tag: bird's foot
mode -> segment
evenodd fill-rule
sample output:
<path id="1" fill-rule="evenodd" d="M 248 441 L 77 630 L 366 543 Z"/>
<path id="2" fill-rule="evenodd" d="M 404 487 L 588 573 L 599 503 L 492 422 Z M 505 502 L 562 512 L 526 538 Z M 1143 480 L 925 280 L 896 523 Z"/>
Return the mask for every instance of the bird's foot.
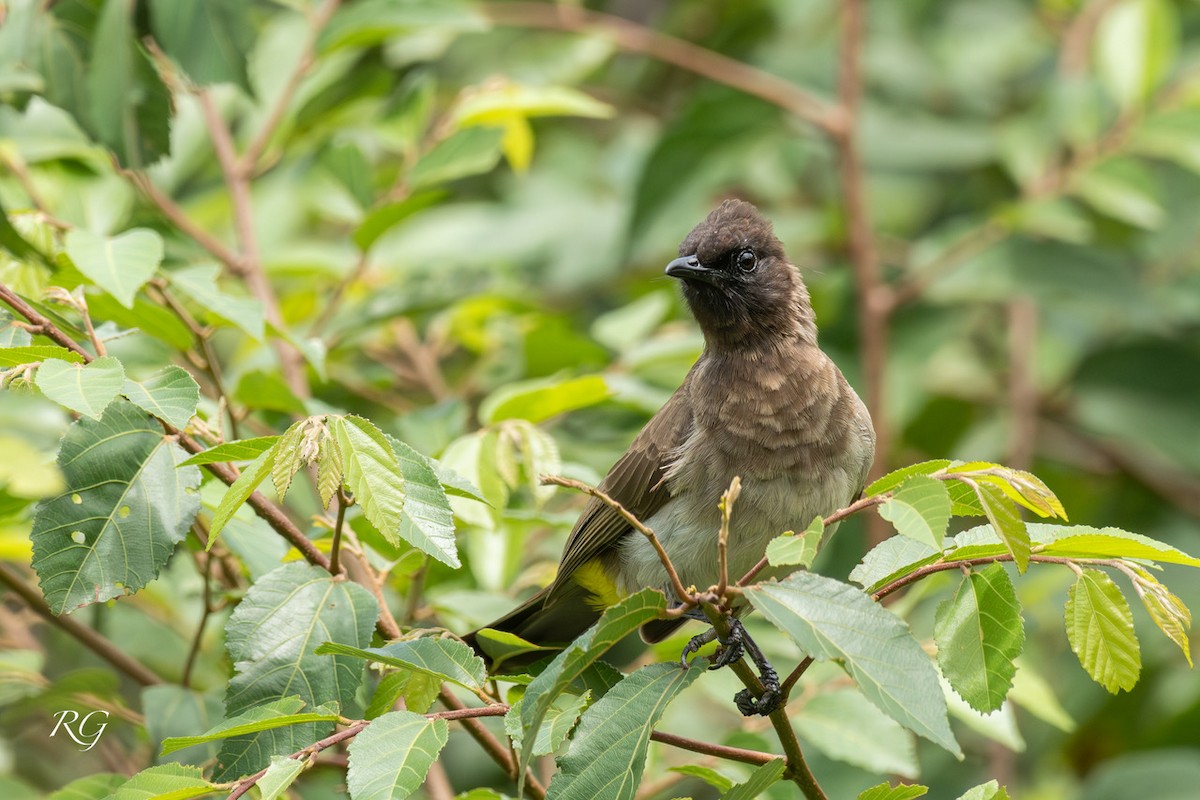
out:
<path id="1" fill-rule="evenodd" d="M 763 690 L 756 698 L 748 688 L 736 693 L 734 700 L 737 707 L 744 716 L 762 715 L 767 716 L 782 705 L 784 698 L 778 674 L 746 630 L 744 624 L 735 618 L 729 618 L 729 635 L 721 641 L 721 646 L 708 669 L 718 669 L 734 663 L 748 654 L 758 671 Z M 685 670 L 690 666 L 689 657 L 706 645 L 719 638 L 715 628 L 710 628 L 703 633 L 691 638 L 684 648 L 679 661 Z M 708 620 L 699 609 L 691 609 L 683 616 L 704 621 Z"/>
<path id="2" fill-rule="evenodd" d="M 703 647 L 717 638 L 717 634 L 715 628 L 709 628 L 707 631 L 691 638 L 685 646 L 680 657 L 680 663 L 683 669 L 688 669 L 690 666 L 689 656 L 697 652 Z"/>

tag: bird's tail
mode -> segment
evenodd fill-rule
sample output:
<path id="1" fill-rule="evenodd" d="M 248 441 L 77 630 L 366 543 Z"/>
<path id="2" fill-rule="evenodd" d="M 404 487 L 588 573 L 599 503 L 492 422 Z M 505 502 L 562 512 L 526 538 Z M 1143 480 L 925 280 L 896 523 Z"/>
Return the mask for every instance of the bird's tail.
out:
<path id="1" fill-rule="evenodd" d="M 600 611 L 588 602 L 587 591 L 570 581 L 551 596 L 548 587 L 512 611 L 484 627 L 510 633 L 540 647 L 558 649 L 563 648 L 599 619 Z M 503 667 L 521 667 L 545 657 L 546 651 L 540 650 L 528 654 L 509 657 L 503 660 Z M 480 645 L 476 630 L 464 636 L 463 640 L 491 665 L 493 659 Z"/>

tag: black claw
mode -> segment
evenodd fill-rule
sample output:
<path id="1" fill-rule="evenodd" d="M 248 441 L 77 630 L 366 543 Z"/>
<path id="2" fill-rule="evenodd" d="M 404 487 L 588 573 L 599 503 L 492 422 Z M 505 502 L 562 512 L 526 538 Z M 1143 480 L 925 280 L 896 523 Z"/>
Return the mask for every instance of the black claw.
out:
<path id="1" fill-rule="evenodd" d="M 758 670 L 763 689 L 761 696 L 754 697 L 748 688 L 740 691 L 734 697 L 735 705 L 744 716 L 762 715 L 767 716 L 783 705 L 783 694 L 778 675 L 740 621 L 729 618 L 729 635 L 724 639 L 709 669 L 717 669 L 730 665 L 748 655 Z M 714 628 L 710 628 L 702 634 L 692 637 L 682 651 L 680 659 L 681 666 L 685 669 L 690 668 L 689 656 L 699 651 L 702 647 L 719 638 Z M 702 620 L 707 619 L 699 609 L 691 609 L 683 614 L 688 618 Z"/>
<path id="2" fill-rule="evenodd" d="M 688 656 L 697 652 L 705 645 L 713 641 L 717 636 L 715 629 L 710 629 L 699 635 L 692 637 L 686 645 L 681 653 L 680 662 L 683 669 L 688 669 L 690 666 Z"/>

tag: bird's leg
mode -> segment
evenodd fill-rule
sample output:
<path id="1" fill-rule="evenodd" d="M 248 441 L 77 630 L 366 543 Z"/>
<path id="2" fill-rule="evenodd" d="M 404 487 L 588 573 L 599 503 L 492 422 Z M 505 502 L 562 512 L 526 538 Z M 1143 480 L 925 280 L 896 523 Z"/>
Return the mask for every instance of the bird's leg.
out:
<path id="1" fill-rule="evenodd" d="M 744 716 L 762 715 L 767 716 L 779 707 L 783 699 L 782 689 L 778 674 L 740 621 L 735 618 L 729 618 L 729 635 L 721 642 L 723 646 L 709 668 L 716 669 L 732 664 L 748 654 L 757 669 L 764 691 L 759 697 L 755 698 L 749 689 L 743 689 L 735 695 L 735 705 Z M 710 627 L 707 631 L 691 638 L 681 654 L 681 664 L 686 668 L 688 664 L 688 656 L 696 652 L 705 645 L 719 638 L 715 628 Z M 708 621 L 701 609 L 691 609 L 682 615 L 687 618 Z"/>

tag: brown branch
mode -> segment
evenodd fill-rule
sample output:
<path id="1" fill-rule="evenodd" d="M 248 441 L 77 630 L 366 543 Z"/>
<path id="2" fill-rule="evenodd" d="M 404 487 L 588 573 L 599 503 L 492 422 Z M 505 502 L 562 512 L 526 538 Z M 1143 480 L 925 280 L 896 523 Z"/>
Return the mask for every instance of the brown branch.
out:
<path id="1" fill-rule="evenodd" d="M 292 754 L 287 757 L 298 760 L 307 760 L 320 752 L 357 735 L 369 726 L 369 721 L 364 720 L 355 723 L 341 731 L 324 738 Z M 264 769 L 239 781 L 228 796 L 227 800 L 236 800 L 248 792 L 268 771 Z"/>
<path id="2" fill-rule="evenodd" d="M 4 284 L 0 283 L 0 299 L 7 304 L 30 323 L 25 329 L 31 333 L 45 336 L 57 344 L 78 354 L 87 361 L 91 361 L 91 356 L 84 348 L 63 332 L 50 320 L 35 310 L 27 303 Z"/>
<path id="3" fill-rule="evenodd" d="M 1011 552 L 992 556 L 938 562 L 921 567 L 905 576 L 900 577 L 871 594 L 873 600 L 878 601 L 900 589 L 935 573 L 998 562 L 1012 562 L 1013 558 Z M 1083 564 L 1118 568 L 1117 559 L 1073 558 L 1030 554 L 1029 562 L 1061 564 L 1078 570 L 1078 564 Z"/>
<path id="4" fill-rule="evenodd" d="M 654 741 L 689 751 L 748 764 L 761 765 L 780 759 L 778 755 L 752 750 L 709 743 L 661 731 L 652 731 L 650 737 Z"/>
<path id="5" fill-rule="evenodd" d="M 654 548 L 670 579 L 672 587 L 683 606 L 696 605 L 696 599 L 693 594 L 684 588 L 676 570 L 656 534 L 640 520 L 617 501 L 599 489 L 588 485 L 580 481 L 559 476 L 541 475 L 539 479 L 543 485 L 556 485 L 581 491 L 599 500 L 614 510 L 632 527 L 646 538 Z"/>
<path id="6" fill-rule="evenodd" d="M 258 161 L 280 123 L 302 80 L 313 64 L 316 40 L 340 5 L 340 0 L 328 0 L 315 10 L 312 17 L 309 34 L 302 49 L 300 57 L 267 115 L 266 119 L 249 143 L 237 164 L 237 174 L 245 179 L 251 177 L 256 170 Z"/>
<path id="7" fill-rule="evenodd" d="M 734 476 L 727 490 L 722 496 L 720 503 L 721 521 L 718 537 L 718 557 L 719 579 L 715 592 L 718 597 L 724 598 L 728 585 L 728 544 L 733 506 L 741 490 L 740 476 Z"/>
<path id="8" fill-rule="evenodd" d="M 495 762 L 504 769 L 509 778 L 516 781 L 518 773 L 518 765 L 510 749 L 497 738 L 475 718 L 477 714 L 458 717 L 466 730 Z M 447 684 L 443 684 L 439 696 L 443 704 L 455 712 L 477 711 L 480 709 L 468 709 L 451 690 Z M 546 790 L 533 774 L 531 770 L 527 770 L 525 778 L 525 790 L 537 800 L 544 800 Z M 496 714 L 506 713 L 508 707 L 502 704 L 482 707 L 489 709 L 505 709 Z"/>
<path id="9" fill-rule="evenodd" d="M 806 656 L 788 676 L 781 684 L 781 692 L 785 703 L 793 688 L 800 678 L 812 664 L 814 660 L 812 656 Z"/>
<path id="10" fill-rule="evenodd" d="M 37 614 L 64 631 L 97 655 L 144 687 L 162 683 L 161 679 L 142 664 L 125 653 L 112 642 L 95 631 L 72 618 L 55 614 L 43 598 L 40 590 L 30 584 L 10 565 L 0 562 L 0 581 L 23 600 Z"/>
<path id="11" fill-rule="evenodd" d="M 118 172 L 126 176 L 159 210 L 171 223 L 233 272 L 239 272 L 243 269 L 241 258 L 229 247 L 195 223 L 174 201 L 154 184 L 145 174 L 118 168 Z"/>
<path id="12" fill-rule="evenodd" d="M 786 111 L 833 136 L 845 127 L 845 115 L 827 101 L 777 76 L 689 42 L 654 30 L 617 16 L 554 4 L 515 2 L 487 3 L 481 8 L 495 24 L 520 27 L 541 28 L 606 37 L 623 51 L 637 53 L 667 63 L 763 100 Z"/>
<path id="13" fill-rule="evenodd" d="M 350 502 L 343 489 L 339 488 L 337 492 L 337 500 L 338 504 L 336 520 L 333 532 L 330 560 L 330 572 L 336 575 L 339 571 L 339 551 L 343 530 L 346 508 Z"/>

